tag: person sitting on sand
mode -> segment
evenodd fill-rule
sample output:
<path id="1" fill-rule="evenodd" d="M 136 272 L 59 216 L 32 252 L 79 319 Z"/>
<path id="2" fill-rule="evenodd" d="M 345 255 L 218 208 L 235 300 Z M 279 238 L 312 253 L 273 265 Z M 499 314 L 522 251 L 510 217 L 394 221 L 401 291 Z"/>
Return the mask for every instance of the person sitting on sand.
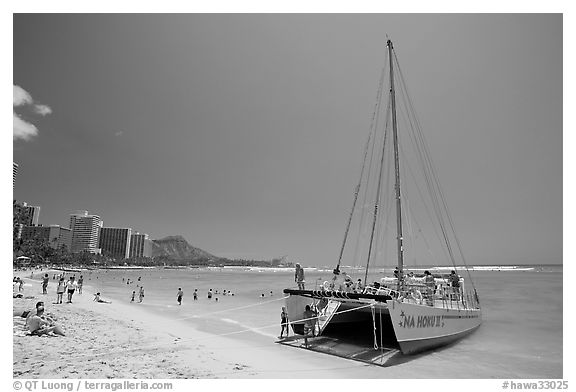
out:
<path id="1" fill-rule="evenodd" d="M 26 321 L 27 326 L 30 331 L 31 335 L 40 336 L 44 334 L 54 333 L 62 336 L 66 336 L 60 327 L 53 323 L 53 320 L 44 316 L 44 306 L 38 306 L 37 309 L 36 314 L 29 316 Z"/>
<path id="2" fill-rule="evenodd" d="M 101 303 L 111 303 L 110 301 L 106 301 L 102 299 L 101 300 L 100 294 L 101 296 L 100 292 L 99 292 L 95 294 L 93 301 L 95 301 Z"/>

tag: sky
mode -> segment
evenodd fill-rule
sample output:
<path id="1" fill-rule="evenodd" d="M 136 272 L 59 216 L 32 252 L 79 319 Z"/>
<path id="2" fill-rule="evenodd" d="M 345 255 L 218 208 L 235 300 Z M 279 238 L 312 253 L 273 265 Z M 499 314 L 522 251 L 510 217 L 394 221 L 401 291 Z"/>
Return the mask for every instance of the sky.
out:
<path id="1" fill-rule="evenodd" d="M 287 255 L 288 260 L 310 266 L 334 265 L 337 259 L 360 168 L 381 68 L 384 64 L 387 35 L 392 40 L 440 177 L 468 264 L 509 264 L 562 263 L 562 109 L 563 23 L 562 14 L 15 14 L 13 18 L 13 161 L 20 165 L 12 198 L 41 206 L 40 223 L 67 225 L 70 213 L 80 209 L 101 216 L 106 227 L 128 227 L 156 238 L 181 234 L 189 243 L 220 257 L 266 259 Z"/>

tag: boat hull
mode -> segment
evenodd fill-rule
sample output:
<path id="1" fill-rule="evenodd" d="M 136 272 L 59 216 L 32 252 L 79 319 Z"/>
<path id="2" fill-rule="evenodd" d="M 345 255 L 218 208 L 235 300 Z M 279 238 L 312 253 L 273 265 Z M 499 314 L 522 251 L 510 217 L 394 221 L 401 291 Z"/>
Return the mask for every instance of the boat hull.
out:
<path id="1" fill-rule="evenodd" d="M 482 321 L 481 309 L 446 308 L 423 305 L 413 303 L 391 300 L 387 301 L 388 309 L 398 344 L 403 354 L 411 354 L 449 344 L 466 336 L 479 327 Z"/>
<path id="2" fill-rule="evenodd" d="M 399 348 L 403 354 L 412 354 L 450 344 L 464 337 L 480 326 L 482 320 L 481 309 L 465 309 L 461 307 L 432 306 L 410 302 L 401 302 L 397 300 L 378 301 L 362 299 L 338 299 L 332 298 L 328 301 L 336 301 L 340 303 L 338 310 L 327 322 L 323 329 L 317 333 L 348 340 L 352 340 L 360 344 L 365 343 L 378 343 Z M 300 295 L 291 295 L 285 300 L 291 326 L 296 334 L 304 334 L 303 311 L 306 305 L 318 305 L 318 299 Z"/>

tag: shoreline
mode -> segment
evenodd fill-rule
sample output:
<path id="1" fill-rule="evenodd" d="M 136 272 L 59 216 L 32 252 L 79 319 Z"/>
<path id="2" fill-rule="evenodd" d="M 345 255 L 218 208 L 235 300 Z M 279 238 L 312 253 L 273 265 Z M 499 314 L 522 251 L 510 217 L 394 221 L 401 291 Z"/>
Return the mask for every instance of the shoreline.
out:
<path id="1" fill-rule="evenodd" d="M 358 378 L 405 377 L 409 375 L 394 375 L 382 368 L 314 352 L 286 347 L 276 343 L 268 337 L 248 334 L 246 339 L 233 338 L 202 331 L 186 323 L 157 315 L 147 309 L 113 301 L 111 304 L 93 302 L 92 286 L 85 284 L 83 294 L 74 293 L 73 304 L 53 304 L 53 294 L 42 295 L 40 281 L 23 277 L 25 284 L 24 299 L 13 299 L 13 309 L 33 309 L 36 301 L 45 300 L 46 313 L 53 314 L 66 333 L 65 337 L 45 337 L 25 336 L 22 332 L 24 319 L 14 316 L 13 353 L 13 378 L 142 378 L 183 379 L 206 378 L 210 379 L 269 378 Z"/>

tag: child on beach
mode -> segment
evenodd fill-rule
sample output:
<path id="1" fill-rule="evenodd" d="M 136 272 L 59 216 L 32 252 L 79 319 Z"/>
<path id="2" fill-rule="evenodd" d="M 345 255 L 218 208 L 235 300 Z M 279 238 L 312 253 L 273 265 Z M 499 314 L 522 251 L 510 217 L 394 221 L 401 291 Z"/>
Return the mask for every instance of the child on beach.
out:
<path id="1" fill-rule="evenodd" d="M 139 302 L 141 303 L 143 301 L 144 295 L 144 290 L 143 286 L 141 286 L 139 292 Z"/>
<path id="2" fill-rule="evenodd" d="M 43 279 L 42 284 L 43 294 L 47 294 L 47 288 L 49 280 L 48 274 L 45 274 L 44 278 Z"/>
<path id="3" fill-rule="evenodd" d="M 80 279 L 79 277 L 77 284 L 78 288 L 78 293 L 81 294 L 82 294 L 83 280 L 83 275 L 80 275 Z"/>
<path id="4" fill-rule="evenodd" d="M 181 305 L 183 294 L 184 294 L 181 288 L 179 288 L 177 294 L 177 300 L 179 304 L 180 305 Z"/>
<path id="5" fill-rule="evenodd" d="M 196 288 L 193 294 L 193 300 L 196 301 L 198 299 L 197 290 Z"/>
<path id="6" fill-rule="evenodd" d="M 62 304 L 62 300 L 63 294 L 65 290 L 66 284 L 63 277 L 61 277 L 58 283 L 57 290 L 57 300 L 56 304 Z"/>
<path id="7" fill-rule="evenodd" d="M 286 307 L 283 306 L 282 308 L 281 317 L 281 331 L 280 338 L 283 338 L 283 334 L 285 329 L 286 329 L 286 337 L 290 336 L 289 335 L 288 322 L 288 315 L 286 311 Z"/>
<path id="8" fill-rule="evenodd" d="M 132 293 L 131 300 L 131 302 L 134 302 L 135 300 L 135 294 L 136 294 L 134 290 Z"/>

